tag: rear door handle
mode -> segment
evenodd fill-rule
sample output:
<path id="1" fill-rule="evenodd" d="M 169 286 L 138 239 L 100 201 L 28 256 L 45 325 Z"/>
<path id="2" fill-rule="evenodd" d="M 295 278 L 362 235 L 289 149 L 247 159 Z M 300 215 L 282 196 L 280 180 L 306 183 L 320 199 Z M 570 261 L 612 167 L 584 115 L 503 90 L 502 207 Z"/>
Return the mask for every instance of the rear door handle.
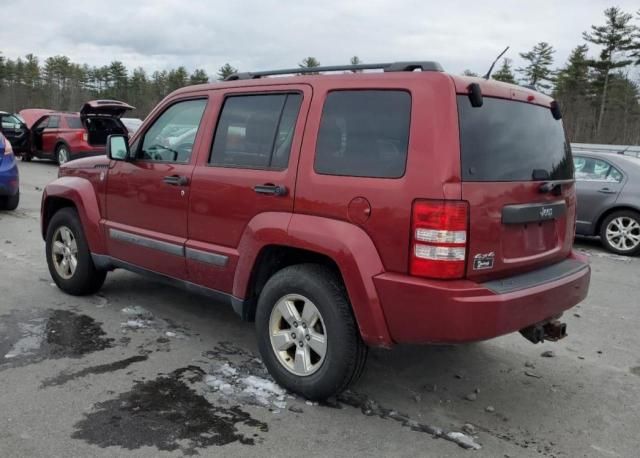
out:
<path id="1" fill-rule="evenodd" d="M 189 181 L 188 177 L 176 175 L 171 175 L 173 176 L 166 176 L 163 178 L 163 182 L 169 185 L 176 186 L 187 186 L 189 182 Z"/>
<path id="2" fill-rule="evenodd" d="M 598 190 L 598 192 L 605 194 L 615 194 L 616 192 L 616 191 L 611 189 L 607 187 L 605 187 Z"/>
<path id="3" fill-rule="evenodd" d="M 283 186 L 276 185 L 269 183 L 262 185 L 257 185 L 253 188 L 255 192 L 261 194 L 279 196 L 283 196 L 287 194 L 287 188 Z"/>

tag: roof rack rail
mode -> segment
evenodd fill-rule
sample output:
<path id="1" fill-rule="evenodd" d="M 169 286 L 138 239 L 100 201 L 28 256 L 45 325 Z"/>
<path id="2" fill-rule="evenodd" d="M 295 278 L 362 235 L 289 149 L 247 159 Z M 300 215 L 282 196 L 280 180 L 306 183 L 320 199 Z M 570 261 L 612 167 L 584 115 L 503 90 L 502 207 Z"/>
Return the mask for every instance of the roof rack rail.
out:
<path id="1" fill-rule="evenodd" d="M 249 72 L 235 73 L 225 78 L 225 81 L 256 79 L 266 76 L 284 75 L 291 74 L 304 74 L 326 72 L 351 71 L 381 69 L 385 72 L 411 72 L 416 70 L 427 71 L 435 71 L 440 72 L 444 71 L 442 67 L 438 62 L 430 61 L 408 61 L 406 62 L 398 62 L 370 64 L 341 65 L 335 66 L 324 66 L 305 68 L 296 68 L 254 72 Z"/>

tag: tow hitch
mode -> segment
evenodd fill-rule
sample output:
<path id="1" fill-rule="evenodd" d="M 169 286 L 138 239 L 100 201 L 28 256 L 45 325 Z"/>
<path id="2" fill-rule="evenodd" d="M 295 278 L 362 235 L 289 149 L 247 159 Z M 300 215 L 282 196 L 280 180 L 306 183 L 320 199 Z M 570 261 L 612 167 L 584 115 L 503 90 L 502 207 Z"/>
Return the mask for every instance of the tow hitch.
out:
<path id="1" fill-rule="evenodd" d="M 539 323 L 520 330 L 520 333 L 528 340 L 535 344 L 546 341 L 557 341 L 567 336 L 566 327 L 566 323 L 562 323 L 556 319 L 548 322 Z"/>

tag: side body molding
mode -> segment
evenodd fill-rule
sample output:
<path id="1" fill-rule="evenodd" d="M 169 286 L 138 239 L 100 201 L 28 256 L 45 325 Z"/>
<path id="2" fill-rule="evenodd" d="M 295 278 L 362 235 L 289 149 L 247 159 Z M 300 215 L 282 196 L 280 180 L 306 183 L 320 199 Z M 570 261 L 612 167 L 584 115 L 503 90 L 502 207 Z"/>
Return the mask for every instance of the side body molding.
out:
<path id="1" fill-rule="evenodd" d="M 80 218 L 91 253 L 106 254 L 104 231 L 100 223 L 101 217 L 95 189 L 90 181 L 84 178 L 70 176 L 59 178 L 48 184 L 43 193 L 41 208 L 41 229 L 43 238 L 46 238 L 47 210 L 53 199 L 63 199 L 72 202 L 76 209 Z"/>
<path id="2" fill-rule="evenodd" d="M 238 249 L 240 256 L 234 280 L 233 295 L 239 298 L 246 298 L 252 269 L 257 256 L 266 245 L 280 245 L 303 249 L 322 254 L 334 260 L 342 274 L 362 337 L 369 346 L 388 347 L 393 345 L 374 283 L 373 277 L 385 271 L 374 243 L 362 228 L 344 221 L 301 214 L 275 213 L 264 213 L 255 217 L 250 223 L 244 233 Z"/>

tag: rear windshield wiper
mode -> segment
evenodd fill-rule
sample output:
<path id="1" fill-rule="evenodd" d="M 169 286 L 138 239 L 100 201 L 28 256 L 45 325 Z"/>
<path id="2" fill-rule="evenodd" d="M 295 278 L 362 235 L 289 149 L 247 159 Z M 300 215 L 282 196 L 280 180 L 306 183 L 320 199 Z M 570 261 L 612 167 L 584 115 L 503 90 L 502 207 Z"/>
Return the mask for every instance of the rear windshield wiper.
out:
<path id="1" fill-rule="evenodd" d="M 569 179 L 565 179 L 567 180 L 562 180 L 546 181 L 541 184 L 539 188 L 539 193 L 547 193 L 556 192 L 561 189 L 561 185 L 571 183 L 575 180 Z"/>

